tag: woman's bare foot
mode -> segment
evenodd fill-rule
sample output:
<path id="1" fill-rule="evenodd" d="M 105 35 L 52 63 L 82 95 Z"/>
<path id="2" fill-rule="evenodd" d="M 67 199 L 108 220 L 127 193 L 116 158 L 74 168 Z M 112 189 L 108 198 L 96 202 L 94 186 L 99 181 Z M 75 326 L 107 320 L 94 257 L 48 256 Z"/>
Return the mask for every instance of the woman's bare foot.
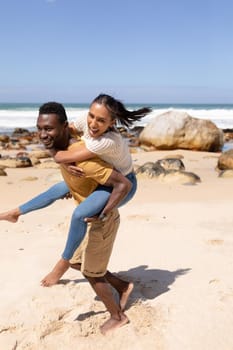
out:
<path id="1" fill-rule="evenodd" d="M 120 313 L 119 318 L 119 319 L 112 317 L 105 322 L 100 328 L 101 333 L 104 335 L 105 335 L 111 331 L 115 330 L 116 329 L 121 327 L 129 322 L 129 320 L 127 316 L 123 313 Z"/>
<path id="2" fill-rule="evenodd" d="M 128 287 L 124 292 L 119 292 L 120 304 L 121 310 L 124 311 L 129 297 L 134 287 L 134 284 L 131 282 L 129 282 Z"/>
<path id="3" fill-rule="evenodd" d="M 2 213 L 0 213 L 0 220 L 5 220 L 13 223 L 17 222 L 19 217 L 21 214 L 20 210 L 18 209 L 20 208 L 17 208 L 13 209 L 9 211 Z"/>
<path id="4" fill-rule="evenodd" d="M 42 279 L 41 284 L 42 286 L 47 287 L 51 286 L 57 283 L 70 266 L 68 260 L 60 259 L 51 272 Z"/>

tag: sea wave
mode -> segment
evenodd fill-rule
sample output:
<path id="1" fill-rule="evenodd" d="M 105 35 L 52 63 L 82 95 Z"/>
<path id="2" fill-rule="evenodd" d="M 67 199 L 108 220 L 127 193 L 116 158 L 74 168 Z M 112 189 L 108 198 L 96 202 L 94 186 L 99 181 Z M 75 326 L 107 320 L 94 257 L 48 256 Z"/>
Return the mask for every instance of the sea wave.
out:
<path id="1" fill-rule="evenodd" d="M 179 108 L 168 108 L 164 109 L 153 109 L 151 113 L 140 121 L 138 125 L 144 126 L 152 119 L 168 111 L 175 111 L 186 112 L 191 116 L 197 118 L 208 120 L 210 120 L 216 124 L 216 126 L 222 129 L 229 128 L 233 128 L 233 109 L 199 109 Z"/>
<path id="2" fill-rule="evenodd" d="M 212 121 L 220 128 L 224 129 L 229 128 L 233 128 L 233 106 L 230 108 L 190 108 L 187 106 L 179 108 L 169 107 L 153 108 L 151 113 L 145 117 L 139 122 L 134 125 L 144 126 L 148 124 L 151 120 L 159 115 L 171 110 L 178 111 L 187 112 L 190 116 L 203 119 L 207 119 Z M 23 107 L 25 108 L 0 108 L 0 132 L 2 133 L 7 131 L 11 131 L 18 127 L 27 129 L 34 130 L 35 128 L 36 119 L 38 115 L 38 107 L 33 108 Z M 70 106 L 66 107 L 67 114 L 69 121 L 73 121 L 78 117 L 82 115 L 86 115 L 88 111 L 88 106 L 80 108 L 78 107 Z"/>

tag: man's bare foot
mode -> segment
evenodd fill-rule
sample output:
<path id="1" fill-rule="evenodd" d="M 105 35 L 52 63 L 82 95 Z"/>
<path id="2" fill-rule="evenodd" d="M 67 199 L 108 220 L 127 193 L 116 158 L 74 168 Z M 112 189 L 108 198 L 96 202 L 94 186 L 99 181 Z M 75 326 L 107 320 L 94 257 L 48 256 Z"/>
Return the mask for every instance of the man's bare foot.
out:
<path id="1" fill-rule="evenodd" d="M 104 335 L 105 335 L 110 332 L 116 329 L 121 327 L 129 322 L 129 320 L 127 316 L 123 313 L 121 313 L 119 319 L 114 318 L 112 317 L 105 322 L 100 328 L 101 333 Z"/>
<path id="2" fill-rule="evenodd" d="M 47 275 L 41 280 L 41 285 L 45 287 L 48 287 L 53 285 L 57 283 L 70 266 L 68 260 L 60 259 L 51 272 Z"/>
<path id="3" fill-rule="evenodd" d="M 134 287 L 134 284 L 131 282 L 129 282 L 128 287 L 124 292 L 119 292 L 120 304 L 121 310 L 124 311 L 129 297 Z"/>
<path id="4" fill-rule="evenodd" d="M 20 210 L 18 209 L 20 208 L 17 208 L 13 209 L 9 211 L 2 213 L 0 213 L 0 220 L 5 220 L 13 223 L 17 222 L 19 217 L 21 214 Z"/>

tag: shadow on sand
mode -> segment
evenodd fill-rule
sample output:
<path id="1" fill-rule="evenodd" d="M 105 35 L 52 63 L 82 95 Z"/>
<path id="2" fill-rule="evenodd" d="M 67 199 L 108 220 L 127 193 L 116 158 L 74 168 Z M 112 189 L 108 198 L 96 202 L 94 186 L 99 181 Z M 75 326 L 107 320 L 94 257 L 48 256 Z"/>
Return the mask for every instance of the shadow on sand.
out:
<path id="1" fill-rule="evenodd" d="M 173 271 L 155 269 L 151 269 L 146 265 L 142 265 L 131 269 L 127 271 L 121 271 L 116 274 L 121 278 L 130 281 L 134 282 L 134 288 L 128 302 L 127 309 L 131 305 L 138 301 L 145 301 L 149 299 L 151 300 L 154 299 L 160 295 L 169 291 L 171 286 L 175 281 L 179 277 L 183 276 L 191 270 L 190 268 L 180 269 Z"/>
<path id="2" fill-rule="evenodd" d="M 130 269 L 126 271 L 120 271 L 115 274 L 124 280 L 130 281 L 134 283 L 134 288 L 129 298 L 127 305 L 127 310 L 132 305 L 137 302 L 155 299 L 158 296 L 169 291 L 171 286 L 177 278 L 182 276 L 188 273 L 192 269 L 188 268 L 184 269 L 180 269 L 173 271 L 154 269 L 148 268 L 148 265 L 142 265 L 137 267 Z M 75 320 L 82 320 L 95 314 L 95 312 L 91 311 L 78 316 Z M 74 283 L 83 283 L 88 281 L 83 278 L 79 279 L 73 280 Z M 70 282 L 70 280 L 62 280 L 59 282 L 65 284 Z M 97 296 L 95 300 L 100 300 Z M 118 297 L 117 292 L 115 297 Z"/>

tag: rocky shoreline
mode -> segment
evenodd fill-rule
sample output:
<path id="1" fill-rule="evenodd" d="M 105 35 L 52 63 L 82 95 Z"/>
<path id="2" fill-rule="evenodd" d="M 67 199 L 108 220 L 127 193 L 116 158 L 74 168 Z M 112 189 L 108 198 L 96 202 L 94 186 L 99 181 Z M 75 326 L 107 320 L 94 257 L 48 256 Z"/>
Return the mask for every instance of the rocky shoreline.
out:
<path id="1" fill-rule="evenodd" d="M 59 165 L 55 163 L 49 152 L 41 145 L 37 136 L 37 132 L 32 132 L 26 129 L 16 128 L 11 135 L 4 134 L 0 135 L 0 176 L 7 176 L 7 168 L 17 168 L 34 167 L 34 166 L 42 168 L 59 168 Z M 167 158 L 154 162 L 149 162 L 139 165 L 135 164 L 135 171 L 138 176 L 145 176 L 149 178 L 156 178 L 163 181 L 166 178 L 178 178 L 184 182 L 182 183 L 196 183 L 201 181 L 198 174 L 186 172 L 181 160 L 178 156 L 167 159 Z M 129 131 L 124 128 L 118 128 L 123 137 L 127 139 L 132 154 L 135 154 L 139 152 L 150 152 L 158 150 L 151 142 L 142 142 L 143 138 L 141 136 L 145 129 L 142 127 L 135 127 Z M 217 168 L 220 177 L 233 177 L 233 151 L 230 147 L 230 149 L 221 153 L 219 156 L 217 164 Z M 227 144 L 231 145 L 233 138 L 233 129 L 225 129 L 220 131 L 224 134 L 224 139 L 223 144 L 227 149 Z M 162 147 L 169 151 L 169 145 Z M 174 149 L 173 145 L 170 150 Z"/>

